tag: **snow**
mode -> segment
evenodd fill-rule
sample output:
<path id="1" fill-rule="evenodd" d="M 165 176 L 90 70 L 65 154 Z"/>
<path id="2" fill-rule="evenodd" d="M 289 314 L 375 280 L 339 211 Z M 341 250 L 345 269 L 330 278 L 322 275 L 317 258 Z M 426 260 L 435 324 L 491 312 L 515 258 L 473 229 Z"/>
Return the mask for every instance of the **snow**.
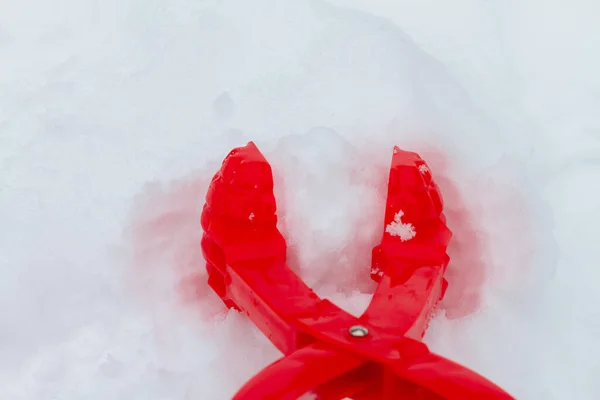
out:
<path id="1" fill-rule="evenodd" d="M 26 0 L 0 3 L 0 381 L 0 399 L 227 399 L 252 375 L 279 355 L 245 317 L 225 310 L 206 285 L 199 244 L 199 215 L 208 182 L 229 150 L 253 139 L 273 165 L 281 228 L 289 243 L 289 262 L 317 292 L 356 314 L 365 308 L 374 286 L 368 280 L 370 249 L 380 237 L 388 165 L 394 145 L 423 155 L 442 191 L 449 225 L 454 233 L 447 296 L 425 339 L 432 349 L 482 373 L 520 399 L 595 399 L 600 397 L 600 293 L 597 289 L 600 227 L 600 100 L 599 5 L 594 0 L 474 2 L 354 0 L 241 1 L 141 0 L 65 0 L 58 2 Z"/>
<path id="2" fill-rule="evenodd" d="M 402 209 L 395 214 L 394 219 L 391 223 L 386 226 L 385 231 L 392 236 L 397 236 L 402 241 L 408 241 L 416 236 L 416 231 L 414 226 L 410 223 L 401 221 L 404 214 Z"/>

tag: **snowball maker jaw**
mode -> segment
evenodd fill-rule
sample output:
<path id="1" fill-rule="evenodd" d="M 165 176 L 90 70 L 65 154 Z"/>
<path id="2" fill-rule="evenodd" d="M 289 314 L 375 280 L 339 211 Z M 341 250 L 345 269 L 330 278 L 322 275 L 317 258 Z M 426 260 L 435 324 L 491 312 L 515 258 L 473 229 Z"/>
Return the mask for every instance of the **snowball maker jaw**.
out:
<path id="1" fill-rule="evenodd" d="M 286 242 L 278 229 L 271 167 L 254 143 L 250 141 L 246 146 L 234 149 L 227 155 L 209 187 L 201 217 L 203 232 L 201 246 L 208 274 L 208 283 L 228 307 L 245 313 L 284 355 L 250 379 L 234 396 L 233 400 L 295 400 L 300 398 L 329 400 L 349 398 L 356 400 L 401 399 L 428 400 L 451 399 L 489 400 L 514 398 L 479 374 L 430 351 L 421 340 L 437 303 L 443 298 L 447 285 L 444 275 L 449 259 L 446 249 L 451 237 L 443 212 L 442 197 L 427 164 L 418 154 L 394 147 L 390 171 L 384 222 L 381 243 L 373 248 L 370 276 L 378 285 L 370 304 L 360 317 L 354 317 L 327 300 L 319 298 L 286 264 Z"/>

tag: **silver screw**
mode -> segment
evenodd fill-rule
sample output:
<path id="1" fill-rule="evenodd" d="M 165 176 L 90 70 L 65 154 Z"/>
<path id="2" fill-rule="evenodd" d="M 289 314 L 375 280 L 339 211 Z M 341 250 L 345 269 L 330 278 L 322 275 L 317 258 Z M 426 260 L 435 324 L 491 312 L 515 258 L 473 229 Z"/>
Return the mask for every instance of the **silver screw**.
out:
<path id="1" fill-rule="evenodd" d="M 356 325 L 349 328 L 349 334 L 353 337 L 366 337 L 369 333 L 368 329 L 365 327 L 360 325 Z"/>

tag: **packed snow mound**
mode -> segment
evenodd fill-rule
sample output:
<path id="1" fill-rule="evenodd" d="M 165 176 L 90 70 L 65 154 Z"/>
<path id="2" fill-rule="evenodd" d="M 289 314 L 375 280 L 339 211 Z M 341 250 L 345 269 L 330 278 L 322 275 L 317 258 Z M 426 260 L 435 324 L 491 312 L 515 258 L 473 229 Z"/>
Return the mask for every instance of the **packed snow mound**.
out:
<path id="1" fill-rule="evenodd" d="M 54 3 L 26 0 L 0 6 L 0 266 L 0 399 L 227 399 L 254 373 L 279 356 L 268 341 L 241 315 L 226 312 L 205 284 L 198 217 L 208 183 L 226 152 L 253 139 L 274 167 L 281 228 L 290 245 L 290 264 L 320 293 L 356 314 L 368 303 L 372 285 L 368 280 L 370 249 L 381 233 L 387 168 L 393 144 L 419 153 L 426 159 L 444 195 L 449 226 L 454 232 L 448 276 L 451 286 L 426 339 L 433 350 L 475 369 L 521 399 L 593 399 L 599 397 L 600 320 L 597 266 L 600 192 L 593 186 L 600 176 L 599 56 L 598 4 L 583 0 L 562 5 L 533 0 L 490 4 L 354 0 L 310 1 L 70 0 Z"/>

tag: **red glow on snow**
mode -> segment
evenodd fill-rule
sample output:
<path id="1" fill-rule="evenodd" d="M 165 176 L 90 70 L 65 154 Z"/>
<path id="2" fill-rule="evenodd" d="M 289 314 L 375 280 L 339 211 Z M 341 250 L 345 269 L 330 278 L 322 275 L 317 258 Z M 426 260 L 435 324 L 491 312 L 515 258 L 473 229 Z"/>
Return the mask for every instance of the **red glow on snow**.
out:
<path id="1" fill-rule="evenodd" d="M 148 295 L 159 302 L 164 298 L 176 296 L 174 300 L 188 305 L 205 316 L 211 316 L 223 311 L 220 301 L 206 283 L 207 276 L 204 259 L 199 245 L 202 234 L 199 220 L 206 190 L 208 186 L 208 180 L 196 178 L 174 182 L 168 185 L 149 185 L 141 194 L 135 205 L 132 226 L 134 279 L 138 279 L 137 287 L 147 299 Z"/>
<path id="2" fill-rule="evenodd" d="M 493 265 L 493 250 L 500 248 L 508 254 L 516 248 L 525 248 L 531 245 L 530 230 L 522 196 L 518 193 L 517 189 L 508 184 L 474 174 L 468 176 L 452 177 L 447 174 L 449 160 L 439 152 L 423 152 L 421 155 L 431 167 L 434 180 L 438 184 L 444 200 L 444 212 L 447 218 L 447 224 L 454 234 L 448 248 L 450 260 L 445 276 L 449 284 L 445 297 L 438 307 L 445 311 L 446 318 L 453 319 L 463 317 L 477 311 L 481 305 L 483 293 L 487 284 L 493 285 L 506 278 L 515 279 L 515 268 L 526 268 L 528 260 L 522 258 L 516 261 L 520 265 Z M 454 179 L 466 179 L 459 186 Z M 495 257 L 502 259 L 506 257 Z"/>

